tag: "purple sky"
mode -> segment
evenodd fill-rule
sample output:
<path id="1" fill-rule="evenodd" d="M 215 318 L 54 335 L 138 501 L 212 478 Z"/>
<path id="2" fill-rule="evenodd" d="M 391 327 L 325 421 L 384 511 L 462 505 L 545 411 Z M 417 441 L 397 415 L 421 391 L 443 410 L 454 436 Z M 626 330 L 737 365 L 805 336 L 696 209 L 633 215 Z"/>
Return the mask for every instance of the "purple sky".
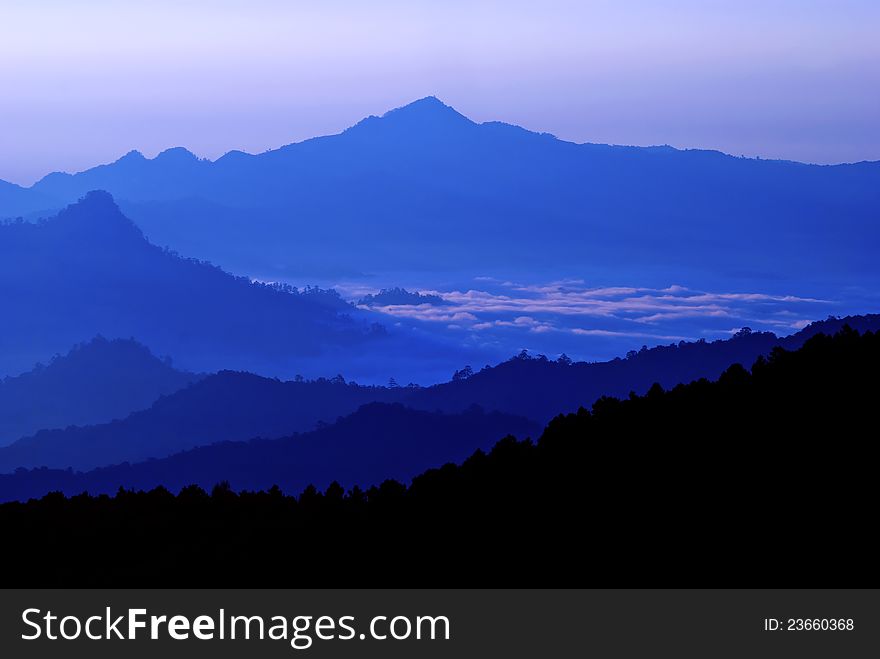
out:
<path id="1" fill-rule="evenodd" d="M 716 148 L 732 153 L 822 162 L 880 159 L 880 5 L 876 0 L 746 0 L 529 1 L 321 0 L 243 0 L 120 2 L 105 0 L 4 0 L 0 5 L 0 178 L 26 184 L 52 170 L 74 171 L 115 159 L 134 147 L 149 156 L 176 144 L 212 159 L 233 148 L 256 152 L 319 134 L 337 132 L 358 120 L 432 93 L 477 121 L 500 119 L 576 141 Z"/>

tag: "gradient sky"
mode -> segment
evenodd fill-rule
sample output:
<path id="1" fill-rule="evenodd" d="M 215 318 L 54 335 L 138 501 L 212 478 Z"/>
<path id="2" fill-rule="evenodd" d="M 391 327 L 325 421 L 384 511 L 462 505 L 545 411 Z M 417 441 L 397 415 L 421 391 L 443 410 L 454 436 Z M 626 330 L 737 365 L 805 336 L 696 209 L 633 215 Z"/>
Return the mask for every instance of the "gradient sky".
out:
<path id="1" fill-rule="evenodd" d="M 432 93 L 477 121 L 499 119 L 576 141 L 717 148 L 727 152 L 825 163 L 880 158 L 880 3 L 876 0 L 670 0 L 591 1 L 327 0 L 173 0 L 113 2 L 106 0 L 4 0 L 0 5 L 0 178 L 27 185 L 51 170 L 75 171 L 115 159 L 134 147 L 149 156 L 177 144 L 212 159 L 233 148 L 256 152 L 315 135 L 336 132 L 361 119 Z"/>

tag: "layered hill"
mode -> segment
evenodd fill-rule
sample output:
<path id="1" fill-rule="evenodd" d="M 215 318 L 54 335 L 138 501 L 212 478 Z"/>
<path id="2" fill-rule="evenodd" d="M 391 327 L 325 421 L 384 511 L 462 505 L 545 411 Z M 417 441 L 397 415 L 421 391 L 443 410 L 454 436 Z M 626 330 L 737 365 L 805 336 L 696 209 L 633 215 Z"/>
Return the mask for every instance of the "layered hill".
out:
<path id="1" fill-rule="evenodd" d="M 873 254 L 880 245 L 880 162 L 825 166 L 734 157 L 713 151 L 571 143 L 500 122 L 475 123 L 431 96 L 377 117 L 370 117 L 340 134 L 308 140 L 256 155 L 232 152 L 213 162 L 199 159 L 184 149 L 171 149 L 150 160 L 135 151 L 113 163 L 72 175 L 51 173 L 27 191 L 34 195 L 32 210 L 43 210 L 48 197 L 61 206 L 96 188 L 107 189 L 121 200 L 122 207 L 155 242 L 240 272 L 327 275 L 409 271 L 452 271 L 478 274 L 503 268 L 521 273 L 571 272 L 575 269 L 612 267 L 643 281 L 659 269 L 740 276 L 835 276 L 838 280 L 878 273 Z M 0 216 L 22 211 L 20 192 Z M 326 259 L 326 245 L 333 245 L 334 260 Z"/>
<path id="2" fill-rule="evenodd" d="M 388 481 L 364 491 L 331 484 L 322 492 L 310 487 L 297 497 L 279 491 L 239 492 L 225 483 L 210 491 L 188 486 L 175 495 L 163 487 L 146 492 L 119 491 L 114 497 L 81 495 L 69 499 L 56 492 L 36 501 L 0 505 L 0 525 L 13 541 L 2 543 L 5 563 L 17 566 L 10 578 L 39 577 L 43 586 L 79 586 L 96 576 L 110 585 L 122 578 L 136 586 L 217 586 L 218 574 L 224 586 L 341 586 L 407 586 L 414 578 L 428 586 L 522 587 L 619 585 L 621 581 L 664 587 L 673 579 L 702 584 L 709 576 L 745 585 L 759 578 L 795 587 L 808 573 L 819 585 L 873 578 L 877 571 L 872 524 L 876 508 L 874 445 L 863 434 L 875 424 L 880 362 L 880 335 L 843 330 L 834 337 L 814 336 L 796 352 L 777 350 L 750 369 L 732 365 L 714 382 L 703 380 L 665 390 L 657 385 L 643 396 L 601 399 L 592 409 L 554 419 L 537 441 L 500 440 L 490 452 L 478 451 L 462 463 L 429 470 L 406 484 Z M 344 449 L 357 450 L 390 435 L 363 430 Z M 458 427 L 444 426 L 438 443 L 455 442 Z M 67 561 L 54 560 L 63 541 Z M 768 547 L 785 561 L 767 561 Z M 194 470 L 212 462 L 193 459 Z M 18 476 L 0 477 L 0 483 L 11 484 Z M 291 565 L 308 565 L 308 570 L 283 569 Z M 106 551 L 108 546 L 126 547 L 124 552 Z M 324 434 L 320 446 L 332 443 Z"/>
<path id="3" fill-rule="evenodd" d="M 39 364 L 31 370 L 18 376 L 0 380 L 0 446 L 7 445 L 20 438 L 40 430 L 101 423 L 123 418 L 135 411 L 149 407 L 161 396 L 170 394 L 198 380 L 201 376 L 175 369 L 168 359 L 158 359 L 144 346 L 132 340 L 107 340 L 101 336 L 77 346 L 64 355 L 58 355 L 45 365 Z"/>
<path id="4" fill-rule="evenodd" d="M 222 480 L 237 489 L 261 490 L 276 485 L 289 492 L 299 492 L 311 484 L 323 489 L 334 481 L 366 488 L 388 479 L 406 480 L 426 469 L 449 462 L 460 462 L 476 450 L 486 450 L 504 436 L 528 437 L 540 432 L 540 426 L 522 418 L 495 412 L 487 413 L 477 408 L 453 415 L 411 410 L 402 406 L 372 403 L 331 425 L 311 432 L 274 440 L 256 439 L 244 442 L 222 442 L 175 454 L 163 459 L 114 466 L 81 473 L 43 469 L 28 471 L 21 470 L 10 476 L 0 476 L 0 500 L 24 499 L 40 496 L 49 491 L 104 493 L 113 494 L 119 487 L 148 490 L 161 485 L 175 492 L 193 483 L 209 489 Z"/>
<path id="5" fill-rule="evenodd" d="M 310 381 L 283 381 L 240 372 L 222 371 L 157 401 L 152 407 L 111 423 L 40 432 L 0 449 L 0 473 L 35 467 L 87 469 L 118 463 L 165 457 L 178 451 L 222 441 L 240 441 L 256 438 L 278 438 L 334 422 L 370 402 L 399 403 L 418 410 L 458 414 L 477 404 L 482 409 L 525 418 L 542 425 L 558 414 L 590 406 L 602 396 L 627 397 L 630 392 L 643 393 L 655 383 L 668 387 L 702 378 L 714 379 L 733 363 L 748 365 L 777 347 L 793 350 L 818 333 L 833 333 L 846 325 L 861 331 L 880 331 L 880 315 L 831 319 L 814 323 L 796 334 L 780 338 L 771 333 L 743 332 L 728 340 L 676 344 L 643 350 L 622 359 L 593 363 L 540 359 L 523 355 L 450 382 L 429 387 L 393 387 L 361 386 L 339 378 Z"/>
<path id="6" fill-rule="evenodd" d="M 149 243 L 139 229 L 123 215 L 107 192 L 91 192 L 52 218 L 35 224 L 20 222 L 0 224 L 0 279 L 4 321 L 0 327 L 0 343 L 9 348 L 0 353 L 0 373 L 18 373 L 46 357 L 100 334 L 109 337 L 135 337 L 160 354 L 172 355 L 184 368 L 200 371 L 215 370 L 223 366 L 253 370 L 272 369 L 332 350 L 359 349 L 383 334 L 380 327 L 352 317 L 354 310 L 336 296 L 260 284 L 231 275 L 209 264 L 185 258 Z"/>
<path id="7" fill-rule="evenodd" d="M 160 399 L 148 409 L 136 412 L 123 419 L 102 424 L 39 432 L 0 449 L 0 472 L 11 471 L 18 467 L 46 467 L 83 469 L 162 457 L 194 447 L 225 441 L 240 441 L 255 438 L 278 438 L 300 431 L 313 429 L 319 421 L 332 422 L 368 402 L 395 398 L 383 388 L 351 386 L 328 382 L 314 383 L 284 382 L 247 373 L 224 371 L 204 378 L 191 386 Z"/>

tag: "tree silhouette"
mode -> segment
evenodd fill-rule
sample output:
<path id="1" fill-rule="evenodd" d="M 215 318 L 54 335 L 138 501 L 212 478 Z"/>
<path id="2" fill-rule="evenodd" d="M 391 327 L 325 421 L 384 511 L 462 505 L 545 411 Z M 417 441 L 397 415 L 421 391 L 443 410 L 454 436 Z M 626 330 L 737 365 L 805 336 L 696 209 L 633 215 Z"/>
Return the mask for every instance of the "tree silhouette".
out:
<path id="1" fill-rule="evenodd" d="M 656 385 L 645 396 L 602 397 L 587 409 L 553 418 L 537 441 L 502 438 L 489 452 L 477 451 L 462 463 L 427 470 L 408 485 L 390 480 L 364 490 L 333 483 L 323 492 L 310 485 L 296 498 L 277 489 L 236 492 L 222 482 L 208 495 L 199 487 L 184 487 L 176 497 L 163 487 L 147 492 L 120 489 L 114 497 L 50 493 L 41 499 L 0 505 L 0 524 L 7 585 L 94 586 L 124 583 L 130 586 L 485 586 L 670 585 L 745 584 L 770 580 L 779 585 L 802 584 L 805 573 L 818 586 L 876 581 L 873 520 L 876 507 L 874 448 L 865 431 L 875 426 L 880 364 L 880 335 L 844 329 L 834 336 L 816 335 L 795 352 L 777 349 L 748 369 L 735 363 L 714 382 L 703 379 L 666 389 Z"/>

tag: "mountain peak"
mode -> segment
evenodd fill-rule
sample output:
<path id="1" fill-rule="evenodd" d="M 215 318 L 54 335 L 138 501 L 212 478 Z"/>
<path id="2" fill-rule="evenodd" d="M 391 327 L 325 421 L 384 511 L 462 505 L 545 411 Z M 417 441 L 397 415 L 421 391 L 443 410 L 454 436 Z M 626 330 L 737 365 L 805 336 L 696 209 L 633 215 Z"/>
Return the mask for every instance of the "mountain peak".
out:
<path id="1" fill-rule="evenodd" d="M 136 150 L 131 150 L 115 162 L 126 162 L 141 161 L 146 160 L 144 156 L 140 151 Z"/>
<path id="2" fill-rule="evenodd" d="M 468 119 L 450 106 L 445 104 L 435 96 L 426 96 L 401 107 L 393 109 L 385 113 L 381 118 L 396 121 L 406 120 L 439 121 L 443 120 L 447 121 L 473 123 Z"/>
<path id="3" fill-rule="evenodd" d="M 93 190 L 88 192 L 74 204 L 69 207 L 80 206 L 85 207 L 92 211 L 101 210 L 115 212 L 119 212 L 119 209 L 112 195 L 108 192 L 104 190 Z"/>
<path id="4" fill-rule="evenodd" d="M 143 240 L 143 233 L 120 210 L 111 194 L 103 190 L 94 190 L 89 192 L 76 202 L 68 206 L 58 214 L 57 219 L 64 221 L 70 227 L 74 226 L 92 231 L 99 231 L 103 234 L 122 235 L 134 236 L 139 239 Z"/>
<path id="5" fill-rule="evenodd" d="M 413 135 L 421 134 L 427 136 L 440 134 L 459 128 L 477 126 L 472 121 L 434 96 L 428 96 L 384 113 L 381 117 L 371 116 L 363 120 L 349 130 L 362 134 L 386 134 L 390 131 Z"/>
<path id="6" fill-rule="evenodd" d="M 421 109 L 428 110 L 432 109 L 436 110 L 451 109 L 451 107 L 444 103 L 437 97 L 433 95 L 429 95 L 413 101 L 401 107 L 390 110 L 386 114 L 397 111 L 411 109 Z"/>
<path id="7" fill-rule="evenodd" d="M 155 160 L 160 161 L 193 161 L 198 160 L 198 157 L 187 149 L 179 146 L 166 149 L 161 152 L 156 156 Z"/>

